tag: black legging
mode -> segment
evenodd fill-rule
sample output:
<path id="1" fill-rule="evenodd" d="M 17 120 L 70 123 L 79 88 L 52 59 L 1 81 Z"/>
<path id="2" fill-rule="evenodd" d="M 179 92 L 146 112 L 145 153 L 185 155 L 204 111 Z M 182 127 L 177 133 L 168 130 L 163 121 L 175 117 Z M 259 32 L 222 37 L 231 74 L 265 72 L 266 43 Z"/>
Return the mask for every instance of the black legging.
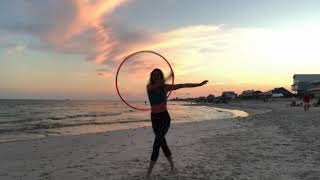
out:
<path id="1" fill-rule="evenodd" d="M 153 146 L 153 150 L 152 152 L 151 159 L 152 161 L 156 161 L 158 159 L 160 147 L 161 147 L 166 157 L 170 157 L 171 155 L 171 151 L 170 151 L 166 141 L 165 136 L 170 126 L 171 119 L 169 113 L 166 111 L 158 113 L 151 113 L 151 115 L 152 127 L 155 134 L 155 138 Z"/>

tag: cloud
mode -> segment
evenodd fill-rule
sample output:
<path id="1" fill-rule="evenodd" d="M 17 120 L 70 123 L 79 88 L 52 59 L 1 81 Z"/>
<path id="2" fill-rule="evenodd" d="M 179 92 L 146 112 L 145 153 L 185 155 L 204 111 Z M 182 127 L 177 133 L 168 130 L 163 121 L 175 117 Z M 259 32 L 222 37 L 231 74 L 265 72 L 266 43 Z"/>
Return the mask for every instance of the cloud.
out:
<path id="1" fill-rule="evenodd" d="M 179 54 L 183 54 L 187 57 L 191 53 L 201 53 L 205 47 L 208 53 L 222 51 L 217 48 L 220 44 L 224 44 L 223 48 L 227 48 L 227 44 L 220 36 L 225 32 L 222 25 L 215 26 L 211 25 L 200 25 L 198 26 L 192 26 L 184 27 L 165 32 L 154 32 L 139 30 L 129 32 L 123 31 L 111 31 L 114 39 L 114 43 L 111 47 L 111 51 L 109 51 L 108 58 L 103 61 L 104 64 L 110 64 L 110 62 L 114 62 L 114 64 L 119 64 L 123 59 L 125 57 L 134 52 L 142 50 L 153 50 L 161 54 L 170 61 L 171 65 L 177 65 L 176 69 L 181 73 L 190 71 L 190 66 L 194 70 L 199 69 L 199 63 L 195 61 L 191 62 L 186 61 Z M 143 77 L 144 76 L 153 68 L 162 63 L 167 64 L 161 60 L 153 62 L 149 60 L 157 58 L 149 56 L 146 57 L 136 55 L 129 60 L 133 63 L 128 63 L 130 67 L 127 67 L 126 71 Z M 209 52 L 211 48 L 216 50 Z M 202 66 L 201 62 L 200 66 Z"/>
<path id="2" fill-rule="evenodd" d="M 78 0 L 62 1 L 49 0 L 36 3 L 29 2 L 27 1 L 20 4 L 16 1 L 4 4 L 9 9 L 16 13 L 11 13 L 6 9 L 7 14 L 13 18 L 14 22 L 0 20 L 1 25 L 1 29 L 9 31 L 13 30 L 16 32 L 30 34 L 36 37 L 40 37 L 42 41 L 48 44 L 52 50 L 68 53 L 82 53 L 95 62 L 99 63 L 108 58 L 112 44 L 109 28 L 104 21 L 104 18 L 113 12 L 119 6 L 126 2 L 126 0 Z"/>
<path id="3" fill-rule="evenodd" d="M 72 18 L 70 22 L 68 22 L 67 28 L 58 23 L 47 33 L 46 37 L 49 42 L 54 44 L 54 45 L 67 51 L 69 50 L 78 49 L 78 51 L 87 51 L 86 54 L 87 54 L 88 60 L 92 60 L 98 63 L 105 61 L 110 53 L 113 43 L 110 38 L 111 34 L 107 25 L 103 21 L 103 17 L 113 12 L 113 10 L 126 1 L 124 0 L 107 0 L 109 1 L 102 0 L 90 1 L 76 0 L 72 0 L 72 6 L 75 10 Z M 77 37 L 82 36 L 81 39 Z"/>
<path id="4" fill-rule="evenodd" d="M 200 25 L 198 26 L 194 26 L 184 27 L 176 29 L 166 32 L 152 33 L 148 32 L 142 39 L 138 40 L 133 39 L 125 43 L 120 42 L 113 47 L 113 51 L 116 52 L 113 56 L 113 60 L 118 62 L 128 55 L 134 52 L 142 50 L 154 50 L 160 53 L 170 60 L 171 64 L 179 66 L 181 68 L 185 67 L 189 69 L 189 67 L 196 68 L 194 63 L 198 64 L 200 63 L 196 61 L 190 62 L 190 57 L 183 59 L 182 55 L 188 56 L 195 53 L 200 55 L 205 47 L 208 53 L 213 53 L 218 51 L 222 51 L 224 49 L 218 49 L 220 44 L 224 44 L 223 48 L 227 48 L 227 43 L 221 37 L 225 32 L 222 25 L 217 26 L 209 25 Z M 137 59 L 136 64 L 132 64 L 130 70 L 135 71 L 142 70 L 147 67 L 150 68 L 154 65 L 147 60 L 145 61 Z M 210 51 L 210 49 L 215 49 L 214 51 Z"/>
<path id="5" fill-rule="evenodd" d="M 188 49 L 193 49 L 197 48 L 202 49 L 205 47 L 203 45 L 208 48 L 209 48 L 215 45 L 214 42 L 219 43 L 219 36 L 218 36 L 221 31 L 222 26 L 208 25 L 198 25 L 194 26 L 184 27 L 172 30 L 167 32 L 155 33 L 151 36 L 151 35 L 142 42 L 134 42 L 134 44 L 129 44 L 130 49 L 128 49 L 122 55 L 122 56 L 126 53 L 137 51 L 139 49 L 150 49 L 162 51 L 167 50 L 165 51 L 170 51 L 175 49 L 179 50 Z M 203 43 L 206 42 L 206 44 Z"/>
<path id="6" fill-rule="evenodd" d="M 138 50 L 145 49 L 159 50 L 164 49 L 174 48 L 183 44 L 191 46 L 195 45 L 193 41 L 201 36 L 205 39 L 205 34 L 218 28 L 215 26 L 200 26 L 181 28 L 167 32 L 156 32 L 135 27 L 127 27 L 124 22 L 115 22 L 108 18 L 114 10 L 127 2 L 127 0 L 77 0 L 63 1 L 48 0 L 35 3 L 24 1 L 20 3 L 17 1 L 8 2 L 3 9 L 9 9 L 14 12 L 5 11 L 11 16 L 14 22 L 1 22 L 1 28 L 9 31 L 13 30 L 19 33 L 24 33 L 39 37 L 42 41 L 46 43 L 45 48 L 65 53 L 80 53 L 86 55 L 87 60 L 102 63 L 108 64 L 112 61 L 117 62 L 130 53 Z"/>
<path id="7" fill-rule="evenodd" d="M 46 1 L 39 1 L 37 4 L 26 1 L 20 4 L 16 1 L 11 2 L 14 4 L 8 3 L 7 8 L 14 7 L 16 8 L 10 9 L 16 13 L 8 13 L 12 16 L 16 16 L 14 22 L 2 22 L 0 28 L 9 31 L 13 30 L 19 33 L 30 34 L 44 42 L 43 49 L 52 50 L 64 53 L 78 53 L 86 56 L 86 60 L 105 65 L 114 70 L 118 64 L 124 57 L 133 52 L 146 49 L 154 50 L 173 57 L 174 52 L 183 52 L 191 49 L 196 50 L 208 51 L 214 47 L 211 44 L 210 47 L 202 47 L 204 41 L 209 42 L 214 39 L 216 33 L 220 30 L 221 26 L 208 26 L 204 25 L 184 27 L 165 32 L 157 32 L 146 29 L 140 29 L 136 27 L 128 27 L 122 22 L 115 22 L 108 18 L 114 11 L 114 10 L 127 2 L 127 0 L 78 0 L 62 1 L 48 0 Z M 135 71 L 147 66 L 152 66 L 141 63 L 131 69 Z M 178 63 L 178 60 L 173 60 L 172 64 Z M 31 43 L 30 48 L 35 47 Z M 21 46 L 16 49 L 24 49 Z M 41 49 L 38 45 L 36 48 Z"/>

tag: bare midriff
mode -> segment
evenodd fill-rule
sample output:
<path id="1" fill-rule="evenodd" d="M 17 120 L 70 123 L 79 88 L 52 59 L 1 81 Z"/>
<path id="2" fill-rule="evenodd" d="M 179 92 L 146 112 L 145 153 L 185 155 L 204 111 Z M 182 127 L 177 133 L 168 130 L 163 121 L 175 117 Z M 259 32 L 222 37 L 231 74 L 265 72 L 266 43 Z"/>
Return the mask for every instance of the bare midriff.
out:
<path id="1" fill-rule="evenodd" d="M 163 112 L 167 110 L 166 103 L 160 103 L 162 104 L 157 104 L 151 105 L 151 112 L 154 113 L 158 113 Z"/>

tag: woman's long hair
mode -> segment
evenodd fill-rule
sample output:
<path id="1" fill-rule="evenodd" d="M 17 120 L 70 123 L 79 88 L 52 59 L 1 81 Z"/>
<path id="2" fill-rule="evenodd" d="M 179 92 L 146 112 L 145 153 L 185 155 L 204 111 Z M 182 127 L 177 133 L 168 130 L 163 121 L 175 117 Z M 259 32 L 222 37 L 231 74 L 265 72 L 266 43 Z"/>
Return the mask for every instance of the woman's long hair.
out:
<path id="1" fill-rule="evenodd" d="M 153 73 L 157 72 L 157 70 L 160 74 L 162 82 L 161 82 L 163 86 L 165 83 L 164 75 L 161 69 L 156 68 L 154 69 L 153 70 L 150 74 L 149 83 L 147 83 L 151 85 L 155 83 L 152 77 Z"/>

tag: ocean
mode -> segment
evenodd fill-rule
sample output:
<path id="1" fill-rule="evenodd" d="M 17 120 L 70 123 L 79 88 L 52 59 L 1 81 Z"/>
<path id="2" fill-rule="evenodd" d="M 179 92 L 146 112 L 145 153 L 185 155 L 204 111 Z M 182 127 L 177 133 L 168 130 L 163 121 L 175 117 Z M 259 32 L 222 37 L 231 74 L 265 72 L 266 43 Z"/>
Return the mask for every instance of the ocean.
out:
<path id="1" fill-rule="evenodd" d="M 82 100 L 0 100 L 0 143 L 44 138 L 51 136 L 76 135 L 91 133 L 95 133 L 125 129 L 151 126 L 150 117 L 150 112 L 133 110 L 120 101 L 108 101 L 100 100 L 96 101 Z M 223 119 L 238 116 L 247 116 L 245 112 L 234 110 L 233 111 L 203 106 L 186 106 L 187 102 L 180 102 L 168 101 L 168 109 L 173 123 L 187 122 L 208 120 Z M 134 105 L 141 107 L 145 104 L 137 102 Z"/>

